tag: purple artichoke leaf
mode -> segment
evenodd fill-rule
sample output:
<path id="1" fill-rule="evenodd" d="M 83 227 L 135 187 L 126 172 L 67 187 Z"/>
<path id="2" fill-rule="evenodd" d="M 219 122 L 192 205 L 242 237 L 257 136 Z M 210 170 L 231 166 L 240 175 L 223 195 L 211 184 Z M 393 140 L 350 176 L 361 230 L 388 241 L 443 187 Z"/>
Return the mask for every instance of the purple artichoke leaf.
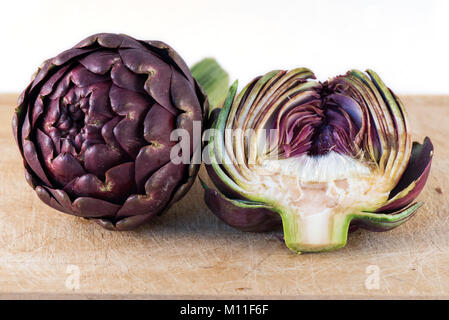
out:
<path id="1" fill-rule="evenodd" d="M 387 212 L 394 211 L 407 206 L 416 199 L 423 189 L 427 181 L 430 171 L 433 155 L 433 145 L 430 139 L 426 137 L 422 144 L 414 141 L 409 162 L 401 178 L 395 188 L 391 191 L 388 202 L 383 207 L 378 210 L 380 212 Z"/>
<path id="2" fill-rule="evenodd" d="M 281 219 L 278 213 L 274 211 L 265 204 L 255 202 L 247 200 L 248 201 L 243 200 L 229 199 L 215 190 L 209 188 L 200 177 L 199 179 L 205 191 L 204 198 L 206 204 L 213 213 L 220 219 L 229 225 L 241 231 L 262 232 L 278 229 L 281 225 Z"/>
<path id="3" fill-rule="evenodd" d="M 352 223 L 359 227 L 372 231 L 385 231 L 390 230 L 397 227 L 410 219 L 424 203 L 418 202 L 396 212 L 388 213 L 382 213 L 376 212 L 372 213 L 368 212 L 360 212 L 360 213 L 351 215 L 352 219 L 351 223 Z"/>
<path id="4" fill-rule="evenodd" d="M 193 72 L 187 65 L 184 61 L 174 49 L 165 43 L 160 41 L 145 41 L 146 45 L 153 49 L 158 50 L 159 54 L 172 62 L 172 65 L 175 65 L 191 83 L 194 83 L 195 81 L 204 87 L 208 87 L 197 79 L 193 77 Z M 221 78 L 216 77 L 211 81 L 210 85 L 215 85 L 216 81 L 221 81 Z M 218 71 L 214 69 L 215 70 L 211 70 L 211 73 L 215 73 Z M 222 69 L 218 64 L 214 67 Z M 208 97 L 210 92 L 206 92 Z"/>
<path id="5" fill-rule="evenodd" d="M 215 170 L 213 165 L 205 165 L 206 170 L 210 179 L 215 187 L 215 188 L 219 190 L 219 192 L 226 196 L 227 198 L 243 200 L 245 199 L 244 196 L 234 189 L 226 184 L 223 179 L 219 176 Z M 222 170 L 217 172 L 219 172 L 221 176 L 225 175 L 227 176 L 226 170 L 221 166 L 218 167 Z"/>

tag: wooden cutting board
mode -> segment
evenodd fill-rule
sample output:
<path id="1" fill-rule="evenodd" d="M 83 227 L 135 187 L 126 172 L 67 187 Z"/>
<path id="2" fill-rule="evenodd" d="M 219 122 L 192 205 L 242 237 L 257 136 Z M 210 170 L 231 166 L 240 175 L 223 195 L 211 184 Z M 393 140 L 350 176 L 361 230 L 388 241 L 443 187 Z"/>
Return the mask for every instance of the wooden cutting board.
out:
<path id="1" fill-rule="evenodd" d="M 337 251 L 326 253 L 297 255 L 289 251 L 272 233 L 260 234 L 239 232 L 227 226 L 210 213 L 203 202 L 203 192 L 197 181 L 191 192 L 164 215 L 156 218 L 149 224 L 131 232 L 110 232 L 89 221 L 60 213 L 44 205 L 25 182 L 21 159 L 13 138 L 10 124 L 17 95 L 1 95 L 0 100 L 0 298 L 300 298 L 449 298 L 449 96 L 406 96 L 402 98 L 407 108 L 415 139 L 421 141 L 425 135 L 430 136 L 435 146 L 435 155 L 428 183 L 419 198 L 426 204 L 409 222 L 389 232 L 377 233 L 359 230 L 351 234 L 346 247 Z M 201 170 L 200 175 L 207 180 L 205 173 Z"/>

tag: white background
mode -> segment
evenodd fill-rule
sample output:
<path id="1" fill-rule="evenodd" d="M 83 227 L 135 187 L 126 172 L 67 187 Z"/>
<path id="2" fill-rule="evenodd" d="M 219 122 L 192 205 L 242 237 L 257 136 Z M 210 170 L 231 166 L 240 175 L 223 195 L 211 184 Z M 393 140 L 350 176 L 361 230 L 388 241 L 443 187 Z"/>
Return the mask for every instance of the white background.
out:
<path id="1" fill-rule="evenodd" d="M 109 0 L 91 1 L 6 1 L 2 0 L 0 15 L 1 48 L 0 53 L 0 92 L 17 92 L 24 89 L 32 74 L 42 61 L 72 46 L 90 34 L 101 32 L 125 33 L 140 39 L 165 41 L 177 50 L 189 65 L 206 56 L 216 57 L 223 67 L 229 71 L 232 79 L 239 78 L 241 87 L 253 77 L 273 69 L 289 69 L 301 66 L 310 67 L 322 81 L 354 67 L 363 70 L 370 68 L 378 72 L 387 84 L 399 94 L 449 94 L 449 1 L 381 1 L 285 1 L 281 0 L 259 1 L 228 0 L 224 1 L 177 1 L 173 0 L 115 1 Z"/>

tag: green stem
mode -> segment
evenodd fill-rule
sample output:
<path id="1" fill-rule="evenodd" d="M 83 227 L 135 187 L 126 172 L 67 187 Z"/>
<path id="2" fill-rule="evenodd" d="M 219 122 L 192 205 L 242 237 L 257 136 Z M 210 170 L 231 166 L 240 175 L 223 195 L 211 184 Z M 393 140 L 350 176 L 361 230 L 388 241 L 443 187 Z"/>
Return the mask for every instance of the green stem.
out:
<path id="1" fill-rule="evenodd" d="M 193 76 L 205 91 L 208 97 L 210 107 L 210 111 L 216 108 L 221 106 L 226 97 L 228 91 L 229 85 L 229 76 L 213 58 L 205 58 L 197 63 L 191 67 L 191 71 Z"/>
<path id="2" fill-rule="evenodd" d="M 349 214 L 335 213 L 330 211 L 308 216 L 299 214 L 298 212 L 285 212 L 281 214 L 283 224 L 285 241 L 288 248 L 298 253 L 305 252 L 315 252 L 332 250 L 340 248 L 345 246 L 351 217 Z"/>
<path id="3" fill-rule="evenodd" d="M 356 211 L 353 213 L 345 213 L 329 211 L 306 216 L 294 211 L 282 210 L 278 211 L 282 217 L 284 232 L 284 236 L 287 247 L 298 253 L 303 252 L 314 252 L 334 250 L 345 246 L 347 241 L 348 231 L 350 223 L 353 219 L 361 227 L 377 231 L 384 231 L 392 229 L 400 225 L 412 217 L 423 203 L 416 203 L 395 213 L 380 213 Z"/>

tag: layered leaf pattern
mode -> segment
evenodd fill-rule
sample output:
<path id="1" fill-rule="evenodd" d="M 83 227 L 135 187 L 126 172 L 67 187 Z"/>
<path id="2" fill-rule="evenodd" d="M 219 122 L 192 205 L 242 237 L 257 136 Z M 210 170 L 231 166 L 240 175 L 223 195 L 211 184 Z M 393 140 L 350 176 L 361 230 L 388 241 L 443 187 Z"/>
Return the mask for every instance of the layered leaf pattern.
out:
<path id="1" fill-rule="evenodd" d="M 170 161 L 170 150 L 178 141 L 170 141 L 170 133 L 176 129 L 185 129 L 192 137 L 193 121 L 202 121 L 203 115 L 207 110 L 207 99 L 180 56 L 166 44 L 156 41 L 139 41 L 126 35 L 108 34 L 96 34 L 82 41 L 72 48 L 45 62 L 37 72 L 30 84 L 20 97 L 13 121 L 14 134 L 23 157 L 27 180 L 44 202 L 60 211 L 87 218 L 93 218 L 105 227 L 116 230 L 125 230 L 133 228 L 147 221 L 153 216 L 160 213 L 184 195 L 192 184 L 198 170 L 198 164 L 175 164 Z M 200 151 L 199 147 L 190 149 L 189 157 Z"/>

